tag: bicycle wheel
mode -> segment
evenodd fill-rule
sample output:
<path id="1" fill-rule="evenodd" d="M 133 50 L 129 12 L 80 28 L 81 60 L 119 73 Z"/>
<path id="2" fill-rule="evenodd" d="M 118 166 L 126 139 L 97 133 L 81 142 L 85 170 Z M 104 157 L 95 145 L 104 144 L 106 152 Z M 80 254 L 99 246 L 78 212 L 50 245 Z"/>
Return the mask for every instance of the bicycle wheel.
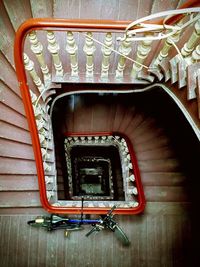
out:
<path id="1" fill-rule="evenodd" d="M 125 246 L 129 246 L 130 244 L 130 242 L 128 238 L 122 229 L 116 224 L 114 228 L 114 233 L 117 239 Z"/>

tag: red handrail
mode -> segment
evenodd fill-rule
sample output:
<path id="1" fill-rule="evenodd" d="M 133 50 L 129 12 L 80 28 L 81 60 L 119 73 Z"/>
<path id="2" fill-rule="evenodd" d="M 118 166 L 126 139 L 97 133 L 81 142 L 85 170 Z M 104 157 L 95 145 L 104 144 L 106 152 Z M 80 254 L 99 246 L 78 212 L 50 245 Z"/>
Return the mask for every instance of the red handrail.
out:
<path id="1" fill-rule="evenodd" d="M 23 61 L 23 51 L 25 38 L 27 34 L 31 31 L 36 30 L 48 29 L 61 30 L 72 29 L 75 31 L 86 31 L 88 30 L 105 32 L 103 31 L 120 32 L 124 31 L 131 21 L 123 21 L 101 20 L 76 20 L 56 19 L 45 18 L 41 19 L 30 19 L 23 23 L 19 28 L 16 34 L 14 48 L 14 57 L 17 77 L 22 96 L 29 127 L 32 140 L 37 170 L 40 194 L 42 206 L 48 211 L 54 213 L 77 213 L 77 209 L 71 208 L 67 209 L 63 207 L 54 207 L 50 205 L 47 199 L 43 165 L 39 139 L 34 115 L 30 94 L 28 88 L 26 75 L 24 66 Z M 190 0 L 179 8 L 185 8 L 192 7 L 200 5 L 199 0 Z M 180 19 L 183 15 L 176 15 L 169 19 L 168 23 L 173 23 Z M 107 211 L 102 209 L 93 209 L 93 213 L 99 214 Z M 149 21 L 149 23 L 153 23 L 162 24 L 163 20 L 157 21 Z M 120 214 L 126 213 L 126 210 L 120 209 Z M 91 213 L 91 210 L 87 209 L 86 212 Z"/>

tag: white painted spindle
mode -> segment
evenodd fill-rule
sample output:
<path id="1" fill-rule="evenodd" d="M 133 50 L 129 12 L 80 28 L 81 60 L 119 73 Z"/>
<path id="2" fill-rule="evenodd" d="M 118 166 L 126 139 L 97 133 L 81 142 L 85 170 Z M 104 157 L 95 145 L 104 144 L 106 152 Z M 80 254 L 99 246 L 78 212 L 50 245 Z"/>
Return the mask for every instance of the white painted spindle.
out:
<path id="1" fill-rule="evenodd" d="M 28 90 L 30 91 L 31 99 L 33 105 L 36 103 L 37 99 L 37 95 L 36 94 L 31 91 L 33 90 Z"/>
<path id="2" fill-rule="evenodd" d="M 109 59 L 112 52 L 113 47 L 112 42 L 113 44 L 112 39 L 112 35 L 111 33 L 107 33 L 105 37 L 104 44 L 106 46 L 102 46 L 101 50 L 103 55 L 101 70 L 101 77 L 102 79 L 106 79 L 108 78 L 109 64 L 110 66 L 109 62 Z"/>
<path id="3" fill-rule="evenodd" d="M 126 58 L 124 56 L 127 56 L 128 56 L 131 51 L 131 42 L 128 38 L 122 42 L 119 48 L 119 52 L 124 55 L 123 57 L 121 54 L 119 57 L 119 59 L 116 71 L 116 78 L 123 78 L 123 73 L 125 68 Z"/>
<path id="4" fill-rule="evenodd" d="M 48 48 L 48 49 L 51 54 L 53 59 L 54 65 L 56 72 L 56 76 L 62 77 L 63 75 L 63 68 L 62 63 L 61 61 L 58 53 L 60 48 L 58 43 L 57 42 L 54 33 L 55 32 L 49 31 L 47 32 Z"/>
<path id="5" fill-rule="evenodd" d="M 75 40 L 72 32 L 70 31 L 68 32 L 67 33 L 67 40 L 66 51 L 70 54 L 71 68 L 71 76 L 73 77 L 77 77 L 78 75 L 78 67 L 77 54 L 77 50 L 78 48 L 75 42 Z"/>
<path id="6" fill-rule="evenodd" d="M 187 63 L 189 65 L 197 63 L 199 60 L 200 62 L 200 45 L 197 45 L 195 49 L 192 53 L 191 56 L 186 57 L 185 60 Z"/>
<path id="7" fill-rule="evenodd" d="M 140 63 L 140 64 L 135 63 L 133 65 L 131 73 L 132 78 L 137 78 L 137 76 L 138 72 L 142 70 L 142 65 L 139 65 L 142 64 L 143 64 L 144 60 L 146 59 L 148 55 L 151 50 L 151 45 L 152 41 L 147 39 L 147 40 L 142 41 L 138 46 L 137 51 L 137 55 L 135 61 L 139 63 Z M 145 36 L 148 37 L 148 35 Z M 152 36 L 150 35 L 149 35 L 150 37 Z"/>
<path id="8" fill-rule="evenodd" d="M 86 35 L 85 42 L 85 46 L 84 44 L 83 51 L 85 52 L 86 56 L 86 77 L 90 78 L 93 77 L 94 64 L 93 63 L 93 56 L 96 49 L 94 45 L 94 43 L 92 39 L 92 33 L 90 32 L 89 31 Z"/>
<path id="9" fill-rule="evenodd" d="M 177 43 L 178 42 L 180 38 L 181 30 L 177 30 L 177 32 L 171 36 L 167 38 L 163 46 L 156 59 L 154 60 L 153 65 L 154 66 L 158 66 L 159 63 L 163 60 L 167 58 L 170 50 L 173 46 L 173 43 Z M 179 27 L 183 25 L 183 20 L 181 20 L 175 25 L 178 26 L 179 26 Z"/>

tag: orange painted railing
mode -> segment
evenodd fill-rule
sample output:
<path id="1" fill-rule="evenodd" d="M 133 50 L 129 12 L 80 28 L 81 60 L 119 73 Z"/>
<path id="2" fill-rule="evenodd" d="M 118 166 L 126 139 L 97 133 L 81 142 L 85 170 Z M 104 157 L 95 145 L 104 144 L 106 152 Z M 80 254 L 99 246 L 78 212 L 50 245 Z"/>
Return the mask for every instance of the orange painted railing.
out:
<path id="1" fill-rule="evenodd" d="M 77 20 L 55 19 L 44 18 L 42 19 L 30 19 L 28 20 L 20 26 L 16 34 L 14 49 L 14 56 L 15 60 L 16 72 L 21 92 L 26 114 L 31 135 L 37 170 L 40 194 L 42 206 L 48 211 L 52 213 L 76 213 L 79 211 L 73 208 L 57 207 L 52 206 L 49 202 L 46 195 L 46 188 L 44 176 L 44 171 L 39 139 L 32 104 L 30 95 L 23 61 L 23 57 L 24 43 L 26 35 L 30 32 L 36 30 L 46 30 L 53 29 L 54 31 L 59 30 L 59 31 L 66 30 L 81 31 L 108 32 L 123 32 L 126 28 L 132 21 L 120 21 L 98 20 Z M 199 6 L 199 0 L 191 0 L 186 3 L 179 8 L 186 8 L 190 7 Z M 85 209 L 85 213 L 90 213 L 101 214 L 106 212 L 108 210 L 102 209 Z M 176 15 L 168 20 L 168 24 L 172 24 L 181 18 L 182 15 Z M 121 209 L 114 212 L 121 214 L 128 214 L 126 209 Z M 158 21 L 149 21 L 149 23 L 156 23 L 163 24 L 163 19 Z M 134 211 L 131 209 L 128 213 L 133 215 Z M 141 210 L 137 211 L 141 213 Z"/>

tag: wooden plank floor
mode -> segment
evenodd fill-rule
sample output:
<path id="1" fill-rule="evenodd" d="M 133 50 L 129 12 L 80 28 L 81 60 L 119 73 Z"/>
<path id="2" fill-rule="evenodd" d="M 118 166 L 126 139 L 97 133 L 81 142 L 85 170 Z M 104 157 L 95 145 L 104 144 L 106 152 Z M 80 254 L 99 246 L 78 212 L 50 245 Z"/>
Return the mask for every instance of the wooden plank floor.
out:
<path id="1" fill-rule="evenodd" d="M 118 221 L 125 230 L 131 242 L 130 247 L 123 247 L 115 238 L 112 232 L 102 232 L 87 238 L 84 236 L 91 227 L 85 225 L 85 229 L 79 232 L 72 232 L 69 238 L 65 238 L 62 230 L 51 232 L 46 232 L 42 229 L 32 228 L 25 223 L 34 217 L 29 215 L 11 216 L 0 216 L 0 266 L 5 267 L 10 266 L 15 267 L 56 266 L 77 267 L 75 266 L 108 267 L 127 267 L 131 266 L 138 267 L 156 267 L 167 266 L 169 267 L 198 266 L 193 263 L 194 257 L 192 249 L 191 228 L 192 226 L 191 221 L 187 213 L 180 210 L 176 214 L 172 214 L 172 210 L 159 214 L 148 214 L 133 216 L 117 216 Z"/>

